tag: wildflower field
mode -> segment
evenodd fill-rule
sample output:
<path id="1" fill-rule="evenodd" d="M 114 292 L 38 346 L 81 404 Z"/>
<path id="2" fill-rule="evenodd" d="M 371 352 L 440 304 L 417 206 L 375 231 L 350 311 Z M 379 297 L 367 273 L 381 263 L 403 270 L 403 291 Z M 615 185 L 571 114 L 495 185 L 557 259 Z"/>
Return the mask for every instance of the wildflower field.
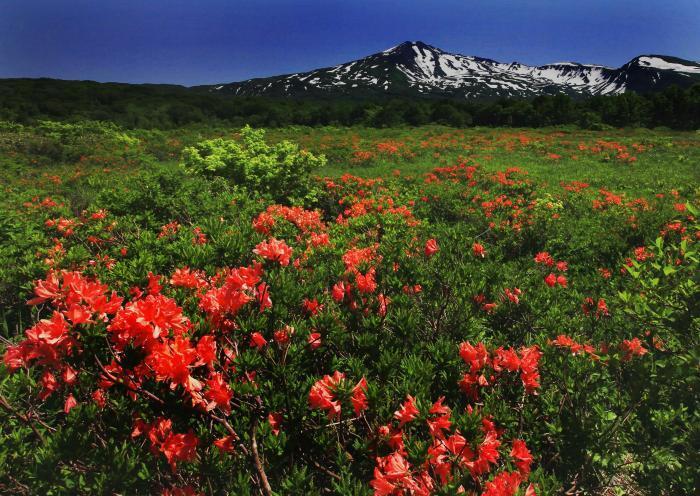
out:
<path id="1" fill-rule="evenodd" d="M 389 128 L 285 128 L 270 130 L 189 127 L 167 131 L 122 129 L 105 123 L 0 124 L 0 493 L 17 495 L 130 494 L 195 495 L 405 495 L 696 494 L 700 486 L 700 271 L 700 134 L 641 130 Z"/>

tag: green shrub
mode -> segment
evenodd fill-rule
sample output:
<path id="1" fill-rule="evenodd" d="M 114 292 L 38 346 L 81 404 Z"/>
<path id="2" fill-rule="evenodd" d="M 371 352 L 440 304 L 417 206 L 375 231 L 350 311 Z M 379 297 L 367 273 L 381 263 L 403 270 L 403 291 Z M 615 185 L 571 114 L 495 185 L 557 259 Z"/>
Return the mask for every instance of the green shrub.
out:
<path id="1" fill-rule="evenodd" d="M 325 165 L 326 160 L 323 155 L 317 156 L 300 149 L 298 145 L 286 140 L 272 145 L 265 143 L 265 130 L 255 130 L 246 125 L 241 131 L 242 142 L 222 138 L 203 141 L 192 147 L 185 148 L 182 153 L 182 164 L 189 173 L 211 176 L 221 176 L 242 187 L 271 197 L 275 200 L 290 202 L 309 200 L 312 194 L 310 183 L 310 172 L 315 168 Z"/>

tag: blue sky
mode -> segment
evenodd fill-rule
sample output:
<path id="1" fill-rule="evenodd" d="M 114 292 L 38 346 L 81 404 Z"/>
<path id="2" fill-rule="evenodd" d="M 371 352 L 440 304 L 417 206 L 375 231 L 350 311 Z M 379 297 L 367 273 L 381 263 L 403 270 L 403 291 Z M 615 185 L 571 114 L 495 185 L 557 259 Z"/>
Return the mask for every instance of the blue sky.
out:
<path id="1" fill-rule="evenodd" d="M 452 52 L 531 64 L 566 61 L 620 66 L 638 54 L 649 53 L 673 55 L 700 61 L 700 0 L 575 0 L 441 0 L 426 1 L 348 0 L 14 0 L 0 0 L 0 77 L 51 77 L 105 81 L 174 83 L 188 85 L 223 82 L 301 71 L 340 63 L 388 48 L 405 40 L 420 40 Z"/>

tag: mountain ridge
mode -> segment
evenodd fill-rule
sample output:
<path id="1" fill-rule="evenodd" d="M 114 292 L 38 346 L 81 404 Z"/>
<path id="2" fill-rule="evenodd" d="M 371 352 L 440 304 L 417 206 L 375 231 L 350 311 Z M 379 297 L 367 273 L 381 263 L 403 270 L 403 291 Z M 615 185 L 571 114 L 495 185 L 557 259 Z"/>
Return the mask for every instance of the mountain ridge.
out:
<path id="1" fill-rule="evenodd" d="M 639 55 L 618 68 L 574 62 L 562 62 L 533 66 L 516 62 L 505 63 L 487 58 L 450 53 L 421 41 L 406 41 L 390 48 L 349 62 L 308 71 L 220 84 L 196 86 L 198 90 L 243 96 L 311 97 L 326 96 L 414 96 L 476 99 L 510 97 L 530 98 L 541 95 L 564 94 L 576 97 L 617 94 L 629 91 L 642 92 L 657 91 L 674 84 L 685 87 L 700 81 L 700 63 L 666 55 L 648 54 Z"/>

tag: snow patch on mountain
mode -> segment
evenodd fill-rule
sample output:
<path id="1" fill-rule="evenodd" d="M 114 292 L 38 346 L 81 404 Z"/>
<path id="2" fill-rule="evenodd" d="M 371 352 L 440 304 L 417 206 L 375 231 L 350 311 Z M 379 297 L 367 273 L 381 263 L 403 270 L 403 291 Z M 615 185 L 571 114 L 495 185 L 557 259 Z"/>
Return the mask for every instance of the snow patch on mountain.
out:
<path id="1" fill-rule="evenodd" d="M 643 56 L 638 58 L 639 65 L 656 69 L 665 70 L 669 70 L 679 72 L 692 73 L 696 73 L 700 74 L 700 66 L 695 66 L 680 64 L 671 62 L 659 57 Z"/>

